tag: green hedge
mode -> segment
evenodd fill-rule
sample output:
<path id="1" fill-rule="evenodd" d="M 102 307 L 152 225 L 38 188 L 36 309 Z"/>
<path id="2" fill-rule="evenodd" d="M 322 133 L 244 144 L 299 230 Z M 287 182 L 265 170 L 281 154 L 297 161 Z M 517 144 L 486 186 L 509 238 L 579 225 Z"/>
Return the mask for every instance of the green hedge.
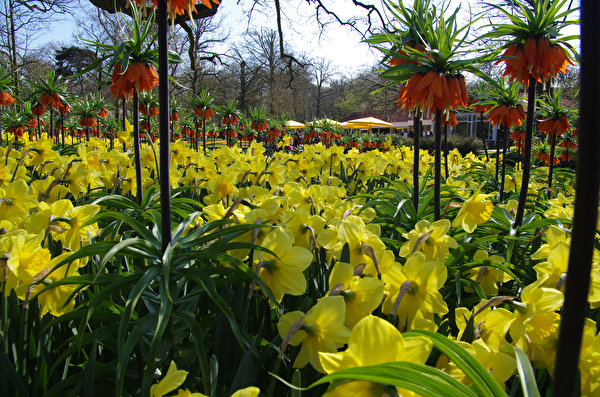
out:
<path id="1" fill-rule="evenodd" d="M 464 156 L 470 152 L 477 153 L 483 149 L 483 144 L 480 138 L 469 138 L 458 136 L 448 136 L 448 152 L 456 148 Z M 433 137 L 421 138 L 420 145 L 421 149 L 433 152 L 435 143 Z M 408 138 L 400 137 L 399 140 L 404 145 L 413 146 L 413 138 Z M 442 140 L 442 151 L 444 147 L 443 137 Z"/>

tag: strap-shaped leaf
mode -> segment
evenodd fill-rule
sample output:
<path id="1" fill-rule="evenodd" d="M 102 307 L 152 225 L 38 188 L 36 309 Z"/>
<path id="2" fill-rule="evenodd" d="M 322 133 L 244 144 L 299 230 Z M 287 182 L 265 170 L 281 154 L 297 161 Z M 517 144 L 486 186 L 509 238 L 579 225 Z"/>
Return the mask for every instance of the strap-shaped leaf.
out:
<path id="1" fill-rule="evenodd" d="M 496 381 L 487 370 L 476 358 L 463 348 L 456 343 L 444 336 L 434 332 L 425 330 L 413 330 L 403 333 L 403 336 L 408 338 L 413 337 L 420 337 L 424 336 L 431 340 L 437 349 L 444 354 L 460 368 L 473 382 L 482 395 L 488 397 L 505 397 L 506 395 L 502 387 Z"/>
<path id="2" fill-rule="evenodd" d="M 537 385 L 535 375 L 528 357 L 522 350 L 515 346 L 513 346 L 515 353 L 518 371 L 523 392 L 523 397 L 539 397 L 540 395 Z"/>
<path id="3" fill-rule="evenodd" d="M 408 362 L 392 362 L 378 365 L 343 369 L 320 379 L 309 386 L 309 388 L 322 384 L 334 381 L 345 380 L 360 380 L 395 386 L 410 390 L 425 396 L 454 397 L 477 397 L 475 392 L 449 375 L 437 369 L 423 364 Z"/>

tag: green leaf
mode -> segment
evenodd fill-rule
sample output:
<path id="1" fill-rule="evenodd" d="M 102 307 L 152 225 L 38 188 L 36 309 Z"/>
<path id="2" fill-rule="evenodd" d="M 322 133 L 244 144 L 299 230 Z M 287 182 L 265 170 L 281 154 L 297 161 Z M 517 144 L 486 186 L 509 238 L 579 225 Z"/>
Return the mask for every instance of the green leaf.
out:
<path id="1" fill-rule="evenodd" d="M 535 375 L 528 357 L 522 350 L 515 346 L 513 346 L 515 353 L 517 363 L 517 367 L 519 375 L 524 397 L 541 397 L 537 386 L 536 381 Z"/>
<path id="2" fill-rule="evenodd" d="M 412 330 L 403 333 L 403 337 L 411 337 L 424 336 L 431 340 L 436 348 L 444 354 L 460 368 L 473 382 L 482 395 L 488 397 L 505 397 L 506 395 L 503 389 L 479 361 L 467 351 L 456 343 L 450 340 L 444 336 L 431 331 L 421 330 Z"/>
<path id="3" fill-rule="evenodd" d="M 407 362 L 393 362 L 378 365 L 343 369 L 332 374 L 327 375 L 310 385 L 309 388 L 322 384 L 334 381 L 343 380 L 358 380 L 369 381 L 382 384 L 386 384 L 410 390 L 425 396 L 454 397 L 476 397 L 477 394 L 461 383 L 447 374 L 435 368 L 422 364 Z"/>

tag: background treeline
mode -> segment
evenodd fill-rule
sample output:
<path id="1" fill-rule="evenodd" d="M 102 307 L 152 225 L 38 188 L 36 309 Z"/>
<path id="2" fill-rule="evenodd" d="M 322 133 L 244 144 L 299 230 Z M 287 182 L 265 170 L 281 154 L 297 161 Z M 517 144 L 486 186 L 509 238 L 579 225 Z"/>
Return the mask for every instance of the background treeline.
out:
<path id="1" fill-rule="evenodd" d="M 230 38 L 222 18 L 218 13 L 213 17 L 197 20 L 195 26 L 175 26 L 170 35 L 170 48 L 181 56 L 183 63 L 169 66 L 176 84 L 171 84 L 172 93 L 185 106 L 187 97 L 199 93 L 203 87 L 209 89 L 221 105 L 233 99 L 237 100 L 237 108 L 246 113 L 252 108 L 262 106 L 270 117 L 278 117 L 283 114 L 290 118 L 305 121 L 326 116 L 337 119 L 342 118 L 352 112 L 392 108 L 398 93 L 392 89 L 375 94 L 370 94 L 386 84 L 372 69 L 359 72 L 352 76 L 339 74 L 332 62 L 299 53 L 285 44 L 285 53 L 292 57 L 281 56 L 278 33 L 274 30 L 262 29 L 249 31 L 242 37 Z M 0 61 L 10 66 L 18 82 L 17 93 L 27 90 L 25 82 L 43 74 L 51 69 L 68 80 L 68 91 L 76 97 L 101 92 L 107 101 L 111 101 L 110 88 L 111 69 L 107 60 L 83 75 L 76 75 L 101 56 L 93 46 L 86 46 L 85 40 L 117 45 L 126 37 L 128 17 L 103 11 L 84 1 L 46 0 L 30 2 L 7 0 L 0 7 Z M 55 42 L 40 48 L 39 40 L 53 21 L 64 19 L 66 14 L 73 15 L 78 23 L 73 39 L 66 43 Z"/>
<path id="2" fill-rule="evenodd" d="M 247 114 L 249 109 L 262 106 L 270 118 L 278 118 L 284 113 L 288 118 L 304 121 L 325 117 L 342 119 L 351 113 L 391 109 L 395 107 L 398 89 L 387 89 L 373 93 L 388 83 L 375 72 L 378 59 L 372 59 L 372 68 L 349 75 L 340 74 L 331 61 L 301 53 L 284 43 L 284 53 L 282 57 L 278 31 L 267 29 L 250 30 L 243 37 L 231 37 L 223 16 L 219 12 L 215 16 L 197 20 L 195 25 L 175 26 L 170 35 L 170 49 L 181 56 L 183 63 L 170 65 L 171 73 L 177 84 L 171 84 L 172 93 L 186 110 L 187 98 L 206 88 L 213 94 L 219 104 L 224 104 L 233 99 L 237 100 L 237 108 Z M 130 21 L 128 16 L 106 12 L 85 1 L 59 0 L 4 0 L 0 6 L 0 62 L 9 65 L 17 82 L 17 96 L 27 91 L 26 82 L 52 69 L 68 80 L 68 91 L 74 96 L 84 96 L 100 92 L 107 102 L 114 101 L 110 94 L 110 79 L 112 71 L 107 60 L 83 75 L 76 75 L 101 56 L 93 46 L 85 44 L 85 40 L 117 45 L 128 35 L 126 22 Z M 48 28 L 64 20 L 67 15 L 76 20 L 76 29 L 73 33 L 73 39 L 62 43 L 56 42 L 40 47 L 41 40 Z M 555 84 L 562 87 L 565 99 L 577 97 L 578 70 L 574 68 Z M 119 106 L 114 106 L 116 116 Z"/>

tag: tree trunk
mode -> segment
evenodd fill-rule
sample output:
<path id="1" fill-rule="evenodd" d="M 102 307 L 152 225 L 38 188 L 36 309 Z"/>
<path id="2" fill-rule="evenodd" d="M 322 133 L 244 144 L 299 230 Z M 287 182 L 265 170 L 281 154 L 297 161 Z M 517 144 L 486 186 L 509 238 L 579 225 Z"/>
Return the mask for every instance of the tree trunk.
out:
<path id="1" fill-rule="evenodd" d="M 9 26 L 9 41 L 10 45 L 11 67 L 13 73 L 15 92 L 15 96 L 18 97 L 19 95 L 19 76 L 17 64 L 16 38 L 14 18 L 14 4 L 13 0 L 8 0 Z"/>
<path id="2" fill-rule="evenodd" d="M 240 64 L 240 86 L 239 99 L 240 109 L 245 112 L 247 110 L 246 99 L 247 90 L 246 71 L 246 64 L 244 60 Z"/>

